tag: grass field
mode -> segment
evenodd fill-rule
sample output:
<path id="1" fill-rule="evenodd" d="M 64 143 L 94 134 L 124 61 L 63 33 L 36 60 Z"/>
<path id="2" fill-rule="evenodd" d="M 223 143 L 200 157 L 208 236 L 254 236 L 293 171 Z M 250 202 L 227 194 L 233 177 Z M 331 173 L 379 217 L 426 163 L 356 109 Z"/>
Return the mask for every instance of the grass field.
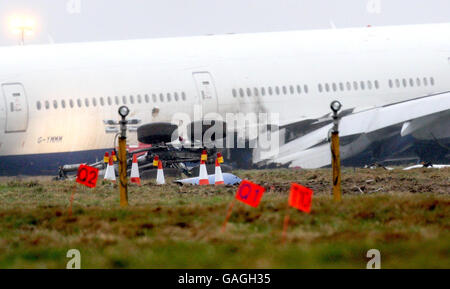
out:
<path id="1" fill-rule="evenodd" d="M 220 230 L 229 204 L 235 195 L 236 187 L 155 186 L 150 180 L 140 187 L 130 186 L 129 193 L 130 206 L 126 209 L 119 208 L 118 189 L 111 184 L 99 182 L 97 189 L 88 189 L 77 185 L 72 216 L 68 216 L 68 205 L 74 182 L 57 182 L 42 178 L 0 178 L 0 268 L 66 268 L 66 252 L 72 248 L 81 251 L 81 268 L 366 268 L 366 252 L 373 247 L 381 251 L 381 268 L 450 268 L 450 169 L 422 169 L 411 171 L 394 170 L 344 169 L 342 183 L 345 194 L 341 203 L 334 203 L 330 192 L 330 170 L 287 170 L 237 171 L 237 175 L 265 186 L 267 190 L 259 207 L 255 209 L 241 203 L 236 204 L 225 233 Z M 314 191 L 312 211 L 310 215 L 285 207 L 291 181 L 311 187 Z M 291 217 L 286 244 L 281 243 L 283 217 L 288 213 Z"/>

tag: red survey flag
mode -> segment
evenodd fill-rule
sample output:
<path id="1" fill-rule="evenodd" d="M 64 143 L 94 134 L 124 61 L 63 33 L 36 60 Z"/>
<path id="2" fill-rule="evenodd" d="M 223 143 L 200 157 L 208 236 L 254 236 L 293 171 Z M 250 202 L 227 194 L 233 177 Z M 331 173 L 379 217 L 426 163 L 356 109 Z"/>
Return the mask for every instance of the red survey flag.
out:
<path id="1" fill-rule="evenodd" d="M 313 192 L 312 190 L 301 185 L 294 183 L 292 183 L 291 188 L 289 199 L 289 206 L 291 206 L 307 213 L 309 213 L 311 209 L 312 198 Z"/>
<path id="2" fill-rule="evenodd" d="M 265 188 L 259 185 L 258 185 L 246 180 L 243 180 L 240 185 L 237 191 L 236 195 L 236 199 L 249 205 L 256 208 L 258 206 L 265 191 Z"/>
<path id="3" fill-rule="evenodd" d="M 78 169 L 77 175 L 76 182 L 84 185 L 90 188 L 92 188 L 96 187 L 99 171 L 97 168 L 92 167 L 85 165 L 80 165 Z"/>

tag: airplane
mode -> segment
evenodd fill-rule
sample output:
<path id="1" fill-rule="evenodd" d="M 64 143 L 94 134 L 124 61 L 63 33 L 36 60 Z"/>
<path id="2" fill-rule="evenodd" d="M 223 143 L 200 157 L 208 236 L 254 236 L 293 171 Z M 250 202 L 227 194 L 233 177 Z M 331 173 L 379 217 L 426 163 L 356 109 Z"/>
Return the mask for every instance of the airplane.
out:
<path id="1" fill-rule="evenodd" d="M 341 157 L 343 164 L 359 164 L 408 157 L 412 154 L 419 160 L 449 160 L 450 125 L 450 23 L 433 24 L 240 34 L 234 34 L 156 39 L 0 47 L 0 175 L 54 175 L 60 165 L 100 160 L 105 152 L 114 147 L 115 132 L 107 124 L 109 119 L 118 119 L 117 109 L 124 104 L 131 109 L 130 116 L 143 124 L 170 123 L 174 113 L 184 113 L 194 118 L 194 106 L 198 105 L 206 112 L 214 112 L 220 115 L 244 113 L 278 113 L 279 147 L 276 152 L 249 148 L 227 148 L 227 158 L 239 167 L 267 166 L 279 164 L 291 167 L 313 168 L 328 166 L 331 158 L 327 139 L 332 122 L 329 104 L 336 99 L 344 105 L 340 114 Z M 130 132 L 130 143 L 137 140 L 136 133 Z"/>

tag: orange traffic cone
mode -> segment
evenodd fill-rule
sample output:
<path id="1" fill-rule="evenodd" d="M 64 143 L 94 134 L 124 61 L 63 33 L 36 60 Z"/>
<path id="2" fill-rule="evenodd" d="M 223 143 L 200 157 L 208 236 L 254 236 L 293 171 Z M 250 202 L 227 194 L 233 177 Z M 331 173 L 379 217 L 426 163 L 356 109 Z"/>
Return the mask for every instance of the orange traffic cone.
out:
<path id="1" fill-rule="evenodd" d="M 116 180 L 115 171 L 114 167 L 113 158 L 111 157 L 110 156 L 109 160 L 105 173 L 104 178 L 105 180 L 109 180 L 115 182 Z"/>
<path id="2" fill-rule="evenodd" d="M 205 150 L 203 150 L 201 156 L 201 160 L 203 161 L 207 161 L 207 151 Z"/>
<path id="3" fill-rule="evenodd" d="M 217 153 L 217 159 L 219 163 L 219 164 L 224 163 L 224 160 L 222 155 L 219 151 L 219 153 Z"/>
<path id="4" fill-rule="evenodd" d="M 133 158 L 131 172 L 130 177 L 131 183 L 135 183 L 139 185 L 140 187 L 141 183 L 139 171 L 137 159 L 136 155 L 134 153 Z"/>
<path id="5" fill-rule="evenodd" d="M 104 163 L 107 164 L 109 163 L 109 153 L 107 152 L 105 152 L 104 159 Z"/>
<path id="6" fill-rule="evenodd" d="M 158 166 L 156 182 L 158 185 L 162 185 L 165 184 L 164 172 L 163 171 L 162 163 L 159 159 L 158 164 Z"/>
<path id="7" fill-rule="evenodd" d="M 159 163 L 159 156 L 157 155 L 155 155 L 153 162 L 153 166 L 156 167 L 158 167 Z"/>
<path id="8" fill-rule="evenodd" d="M 224 180 L 221 168 L 218 159 L 216 159 L 215 164 L 215 185 L 220 185 L 224 184 Z"/>
<path id="9" fill-rule="evenodd" d="M 209 185 L 209 182 L 207 170 L 204 159 L 203 161 L 202 159 L 200 163 L 199 178 L 199 185 Z"/>

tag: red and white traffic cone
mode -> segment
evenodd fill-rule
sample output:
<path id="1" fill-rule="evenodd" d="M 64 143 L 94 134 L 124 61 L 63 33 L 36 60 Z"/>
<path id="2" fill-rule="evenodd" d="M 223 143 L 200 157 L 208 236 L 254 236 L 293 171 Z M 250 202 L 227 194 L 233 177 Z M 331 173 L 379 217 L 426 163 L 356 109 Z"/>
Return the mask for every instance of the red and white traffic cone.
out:
<path id="1" fill-rule="evenodd" d="M 130 177 L 131 183 L 135 183 L 139 185 L 140 187 L 141 183 L 139 171 L 137 159 L 136 155 L 134 153 L 133 158 L 131 172 Z"/>
<path id="2" fill-rule="evenodd" d="M 158 166 L 156 182 L 158 185 L 162 185 L 165 184 L 165 181 L 163 169 L 162 163 L 159 159 L 158 164 Z"/>
<path id="3" fill-rule="evenodd" d="M 215 164 L 215 185 L 222 185 L 224 184 L 224 180 L 221 168 L 218 159 L 216 159 Z"/>
<path id="4" fill-rule="evenodd" d="M 200 163 L 199 176 L 199 185 L 209 185 L 209 182 L 207 170 L 204 159 L 203 161 L 202 159 Z"/>
<path id="5" fill-rule="evenodd" d="M 109 180 L 113 182 L 117 181 L 116 180 L 115 171 L 114 167 L 113 158 L 111 157 L 109 157 L 108 165 L 107 166 L 104 177 L 105 180 Z"/>

